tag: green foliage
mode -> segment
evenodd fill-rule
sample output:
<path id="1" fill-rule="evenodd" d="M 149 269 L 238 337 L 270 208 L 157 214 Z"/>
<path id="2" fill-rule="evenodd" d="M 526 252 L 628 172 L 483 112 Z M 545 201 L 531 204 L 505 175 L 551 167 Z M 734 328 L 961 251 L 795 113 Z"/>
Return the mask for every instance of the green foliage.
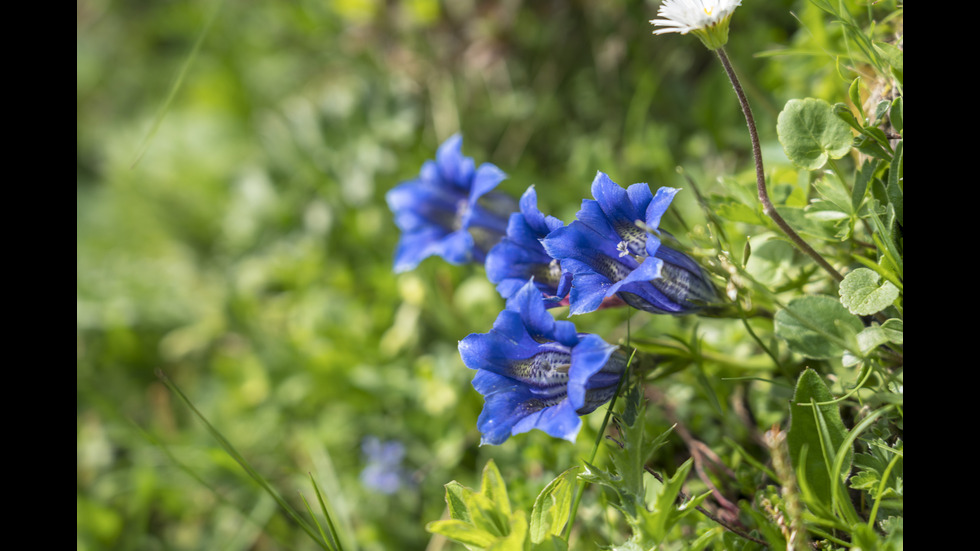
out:
<path id="1" fill-rule="evenodd" d="M 788 158 L 801 168 L 809 170 L 819 170 L 830 159 L 839 159 L 850 151 L 852 139 L 848 126 L 835 115 L 832 106 L 824 100 L 813 98 L 807 98 L 802 100 L 795 99 L 789 101 L 779 115 L 777 125 L 778 136 Z"/>
<path id="2" fill-rule="evenodd" d="M 632 533 L 629 539 L 615 549 L 648 549 L 664 542 L 671 530 L 685 517 L 693 512 L 708 497 L 707 493 L 689 499 L 682 493 L 682 487 L 693 465 L 690 459 L 677 469 L 674 476 L 664 481 L 652 501 L 648 500 L 647 484 L 649 478 L 646 467 L 647 460 L 659 448 L 665 445 L 671 431 L 665 431 L 652 440 L 646 437 L 644 409 L 639 388 L 634 384 L 627 393 L 623 411 L 615 416 L 621 440 L 610 455 L 614 467 L 612 471 L 602 469 L 588 463 L 580 478 L 588 482 L 610 488 L 615 494 L 616 500 L 613 504 L 622 514 Z"/>
<path id="3" fill-rule="evenodd" d="M 527 550 L 539 551 L 568 549 L 566 543 L 560 536 L 568 517 L 571 500 L 571 470 L 560 475 L 545 487 L 535 501 L 530 517 L 523 511 L 512 509 L 505 484 L 495 464 L 491 459 L 484 468 L 481 489 L 477 492 L 454 481 L 446 485 L 446 498 L 450 519 L 430 522 L 426 526 L 427 530 L 464 545 L 467 549 L 476 550 L 514 551 Z"/>
<path id="4" fill-rule="evenodd" d="M 466 2 L 120 3 L 86 0 L 77 4 L 76 341 L 77 550 L 267 549 L 621 549 L 902 548 L 904 517 L 904 125 L 903 6 L 896 1 L 794 0 L 743 3 L 733 15 L 726 49 L 754 108 L 768 190 L 777 211 L 841 276 L 826 272 L 789 240 L 760 204 L 746 122 L 718 60 L 692 36 L 650 34 L 656 2 L 519 3 Z M 410 274 L 390 273 L 397 233 L 383 194 L 413 176 L 445 137 L 461 130 L 466 154 L 499 165 L 509 176 L 500 189 L 517 197 L 533 183 L 543 211 L 570 222 L 598 169 L 620 182 L 682 187 L 663 225 L 708 270 L 729 301 L 722 317 L 667 317 L 610 309 L 575 318 L 576 327 L 637 351 L 628 388 L 605 423 L 606 407 L 586 417 L 577 443 L 558 442 L 534 431 L 498 447 L 481 446 L 475 422 L 483 405 L 455 348 L 461 337 L 488 329 L 504 304 L 479 266 L 450 266 L 431 258 Z M 362 441 L 371 436 L 405 445 L 397 490 L 386 495 L 364 483 Z"/>
<path id="5" fill-rule="evenodd" d="M 793 351 L 810 358 L 819 359 L 827 359 L 841 356 L 844 350 L 848 349 L 856 334 L 864 328 L 862 322 L 846 310 L 837 300 L 822 296 L 808 296 L 794 299 L 775 315 L 775 334 L 784 340 Z"/>
<path id="6" fill-rule="evenodd" d="M 807 369 L 801 374 L 792 399 L 791 412 L 791 422 L 787 440 L 794 469 L 800 473 L 800 482 L 806 499 L 812 506 L 828 510 L 835 509 L 831 500 L 834 486 L 840 484 L 841 473 L 833 471 L 833 460 L 841 449 L 847 435 L 838 406 L 826 385 L 814 371 Z M 852 451 L 844 448 L 845 465 L 843 470 L 848 473 Z"/>
<path id="7" fill-rule="evenodd" d="M 879 274 L 865 268 L 859 268 L 847 274 L 841 283 L 839 290 L 842 304 L 854 315 L 868 315 L 876 313 L 886 308 L 899 296 L 899 289 L 888 281 L 883 281 Z"/>

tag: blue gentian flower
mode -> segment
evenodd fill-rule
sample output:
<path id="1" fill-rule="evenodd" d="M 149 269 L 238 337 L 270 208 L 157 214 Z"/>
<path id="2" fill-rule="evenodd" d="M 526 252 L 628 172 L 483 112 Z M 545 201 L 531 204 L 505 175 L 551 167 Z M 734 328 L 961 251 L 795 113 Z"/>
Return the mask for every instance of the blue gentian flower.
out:
<path id="1" fill-rule="evenodd" d="M 458 134 L 449 138 L 439 147 L 434 161 L 430 160 L 424 163 L 417 178 L 400 184 L 388 192 L 386 198 L 397 225 L 402 232 L 395 256 L 394 270 L 399 273 L 413 269 L 425 258 L 436 254 L 454 265 L 472 262 L 483 263 L 487 253 L 505 234 L 509 215 L 519 208 L 512 196 L 492 190 L 507 176 L 493 164 L 485 163 L 477 167 L 472 159 L 461 154 L 462 139 Z"/>
<path id="2" fill-rule="evenodd" d="M 546 309 L 539 290 L 530 279 L 515 295 L 498 317 L 489 333 L 469 335 L 460 342 L 459 349 L 464 365 L 477 371 L 473 381 L 473 387 L 485 397 L 485 405 L 478 419 L 478 428 L 482 435 L 482 444 L 500 444 L 513 434 L 520 434 L 536 428 L 552 436 L 574 441 L 581 425 L 580 416 L 591 412 L 612 397 L 627 363 L 627 354 L 593 334 L 577 333 L 573 322 L 555 320 Z"/>
<path id="3" fill-rule="evenodd" d="M 362 442 L 362 453 L 368 462 L 360 475 L 361 482 L 369 488 L 384 494 L 392 494 L 398 491 L 406 481 L 407 476 L 401 464 L 405 453 L 404 445 L 397 441 L 387 441 L 383 442 L 373 436 L 368 436 Z"/>
<path id="4" fill-rule="evenodd" d="M 702 268 L 688 256 L 661 243 L 659 222 L 679 189 L 660 187 L 654 196 L 647 184 L 634 184 L 625 190 L 599 171 L 592 185 L 593 200 L 584 200 L 574 222 L 551 233 L 542 243 L 549 254 L 560 261 L 563 268 L 574 274 L 570 296 L 570 315 L 595 311 L 606 298 L 616 295 L 635 308 L 653 313 L 683 314 L 696 312 L 704 306 L 717 301 L 717 291 Z"/>
<path id="5" fill-rule="evenodd" d="M 570 273 L 562 271 L 560 263 L 548 255 L 541 242 L 548 234 L 564 225 L 558 218 L 544 215 L 538 208 L 535 189 L 531 185 L 520 199 L 520 211 L 511 215 L 508 224 L 506 236 L 488 253 L 485 264 L 488 279 L 497 285 L 498 292 L 506 299 L 510 299 L 533 277 L 536 287 L 542 292 L 548 306 L 557 306 L 569 291 L 572 277 Z"/>

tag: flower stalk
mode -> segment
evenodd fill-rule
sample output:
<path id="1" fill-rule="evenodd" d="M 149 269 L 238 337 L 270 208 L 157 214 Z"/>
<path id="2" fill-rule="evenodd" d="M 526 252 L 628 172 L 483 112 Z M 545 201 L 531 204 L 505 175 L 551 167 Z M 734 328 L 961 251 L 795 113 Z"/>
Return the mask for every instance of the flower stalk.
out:
<path id="1" fill-rule="evenodd" d="M 718 47 L 715 51 L 734 89 L 746 120 L 750 135 L 756 171 L 758 196 L 763 208 L 764 213 L 772 219 L 780 229 L 799 249 L 810 257 L 839 283 L 844 277 L 825 259 L 802 238 L 780 215 L 773 204 L 769 196 L 765 179 L 765 175 L 761 153 L 761 147 L 753 115 L 746 96 L 735 71 L 723 47 Z"/>

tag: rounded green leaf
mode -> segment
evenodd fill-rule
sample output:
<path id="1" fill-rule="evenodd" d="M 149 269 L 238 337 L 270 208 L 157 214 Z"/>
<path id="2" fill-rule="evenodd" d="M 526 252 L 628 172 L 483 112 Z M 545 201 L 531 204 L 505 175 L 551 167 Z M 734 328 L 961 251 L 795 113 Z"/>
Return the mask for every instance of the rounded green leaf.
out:
<path id="1" fill-rule="evenodd" d="M 900 295 L 897 287 L 887 280 L 883 280 L 879 274 L 867 268 L 858 268 L 847 274 L 839 287 L 841 302 L 853 315 L 869 315 L 879 312 L 891 304 Z"/>
<path id="2" fill-rule="evenodd" d="M 789 100 L 779 115 L 777 121 L 777 129 L 778 137 L 788 158 L 799 167 L 810 170 L 816 170 L 823 166 L 829 158 L 840 158 L 847 154 L 851 147 L 853 138 L 850 127 L 835 114 L 832 106 L 826 101 L 813 98 Z"/>
<path id="3" fill-rule="evenodd" d="M 844 343 L 850 342 L 863 328 L 861 320 L 846 310 L 839 301 L 827 296 L 806 296 L 792 300 L 785 309 L 779 311 L 775 316 L 775 332 L 778 337 L 784 340 L 793 351 L 812 359 L 827 359 L 842 356 L 845 347 Z"/>

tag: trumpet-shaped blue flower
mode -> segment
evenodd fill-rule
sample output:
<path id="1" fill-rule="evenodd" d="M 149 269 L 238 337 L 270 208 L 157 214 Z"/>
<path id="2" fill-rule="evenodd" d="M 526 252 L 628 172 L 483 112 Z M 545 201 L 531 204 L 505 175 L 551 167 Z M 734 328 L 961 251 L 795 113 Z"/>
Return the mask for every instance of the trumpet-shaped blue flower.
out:
<path id="1" fill-rule="evenodd" d="M 698 264 L 686 255 L 661 244 L 659 222 L 679 189 L 660 187 L 654 196 L 647 184 L 634 184 L 625 190 L 599 171 L 592 185 L 593 200 L 584 200 L 574 222 L 551 233 L 542 243 L 548 253 L 560 261 L 563 268 L 574 274 L 570 295 L 570 314 L 580 314 L 596 310 L 605 298 L 617 295 L 629 305 L 648 312 L 679 314 L 691 313 L 717 300 L 715 287 Z"/>
<path id="2" fill-rule="evenodd" d="M 499 168 L 489 162 L 476 167 L 472 159 L 461 154 L 462 139 L 458 134 L 449 138 L 439 147 L 434 161 L 430 160 L 424 163 L 417 178 L 400 184 L 388 192 L 386 198 L 397 225 L 402 232 L 395 256 L 394 270 L 399 273 L 413 269 L 426 257 L 437 255 L 454 264 L 473 262 L 484 263 L 487 252 L 506 234 L 508 216 L 517 210 L 517 204 L 512 196 L 493 190 L 506 176 Z"/>
<path id="3" fill-rule="evenodd" d="M 571 274 L 562 270 L 559 262 L 548 255 L 541 242 L 549 233 L 563 226 L 563 222 L 554 217 L 545 215 L 538 209 L 535 189 L 531 185 L 520 198 L 520 212 L 511 214 L 508 224 L 506 236 L 488 253 L 485 264 L 488 279 L 497 285 L 498 292 L 506 299 L 510 299 L 533 277 L 535 286 L 544 294 L 548 306 L 557 306 L 568 293 L 571 283 Z"/>
<path id="4" fill-rule="evenodd" d="M 592 411 L 612 397 L 628 362 L 625 353 L 592 334 L 577 333 L 574 324 L 568 321 L 556 321 L 547 311 L 538 288 L 529 280 L 512 298 L 505 310 L 501 312 L 489 334 L 470 334 L 459 343 L 461 358 L 467 367 L 477 370 L 472 384 L 485 398 L 485 406 L 477 421 L 483 444 L 500 444 L 513 434 L 524 433 L 536 428 L 552 436 L 574 441 L 581 425 L 580 416 Z"/>

